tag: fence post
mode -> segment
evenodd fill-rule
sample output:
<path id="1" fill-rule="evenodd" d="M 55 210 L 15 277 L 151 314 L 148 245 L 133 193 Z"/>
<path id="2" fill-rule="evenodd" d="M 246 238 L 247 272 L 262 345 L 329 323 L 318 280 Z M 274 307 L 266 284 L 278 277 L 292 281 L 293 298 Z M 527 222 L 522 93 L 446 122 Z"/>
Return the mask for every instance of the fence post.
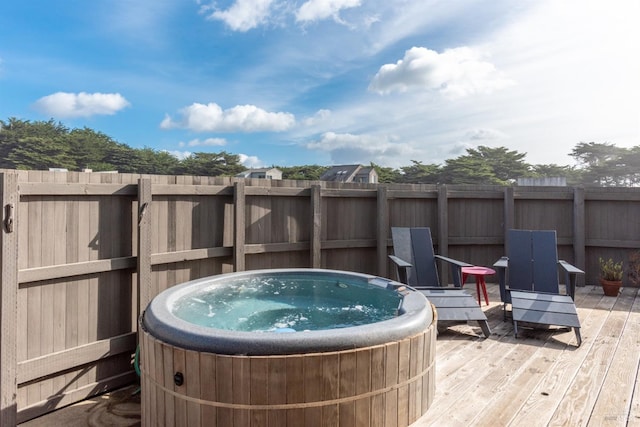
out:
<path id="1" fill-rule="evenodd" d="M 585 231 L 585 190 L 581 187 L 574 187 L 573 230 L 574 263 L 577 267 L 583 270 L 586 270 L 585 262 L 586 256 L 586 251 L 585 244 L 586 240 Z M 584 279 L 583 275 L 578 275 L 577 282 L 577 286 L 584 286 Z"/>
<path id="2" fill-rule="evenodd" d="M 438 254 L 444 256 L 448 256 L 448 198 L 446 185 L 443 184 L 438 186 L 437 210 L 438 214 Z M 444 268 L 440 268 L 440 276 L 441 284 L 448 284 L 449 276 L 448 270 Z"/>
<path id="3" fill-rule="evenodd" d="M 1 279 L 0 290 L 0 362 L 1 369 L 0 374 L 0 426 L 12 426 L 17 424 L 17 312 L 18 290 L 18 242 L 16 218 L 19 199 L 17 185 L 17 172 L 2 172 L 0 176 L 0 196 L 2 200 L 2 230 L 0 234 L 0 243 L 2 247 L 2 252 L 0 260 Z"/>
<path id="4" fill-rule="evenodd" d="M 388 277 L 388 260 L 387 256 L 389 222 L 388 202 L 387 193 L 387 186 L 382 185 L 377 188 L 377 245 L 378 267 L 378 275 L 381 277 Z"/>
<path id="5" fill-rule="evenodd" d="M 311 267 L 314 268 L 321 268 L 321 240 L 322 222 L 321 189 L 320 185 L 315 184 L 311 186 L 311 210 L 312 219 L 311 217 L 310 247 Z"/>
<path id="6" fill-rule="evenodd" d="M 514 228 L 515 216 L 514 191 L 514 187 L 504 187 L 504 210 L 503 233 L 503 237 L 504 253 L 508 253 L 507 242 L 506 238 L 508 230 Z"/>
<path id="7" fill-rule="evenodd" d="M 152 195 L 151 180 L 147 178 L 138 180 L 138 231 L 137 254 L 137 266 L 138 318 L 144 310 L 152 297 L 151 287 L 152 285 L 151 262 L 151 209 Z"/>
<path id="8" fill-rule="evenodd" d="M 245 190 L 245 183 L 237 180 L 234 184 L 234 221 L 235 225 L 234 234 L 234 271 L 245 271 L 245 235 L 246 231 L 245 224 L 245 209 L 246 205 Z"/>

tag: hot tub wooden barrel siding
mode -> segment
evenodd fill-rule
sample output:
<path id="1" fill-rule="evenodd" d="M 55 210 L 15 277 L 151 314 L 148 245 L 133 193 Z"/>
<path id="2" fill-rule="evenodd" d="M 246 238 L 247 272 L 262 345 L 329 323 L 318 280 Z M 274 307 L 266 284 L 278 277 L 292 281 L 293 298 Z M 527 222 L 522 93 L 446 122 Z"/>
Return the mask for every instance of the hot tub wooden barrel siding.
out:
<path id="1" fill-rule="evenodd" d="M 224 355 L 178 348 L 154 337 L 141 328 L 142 426 L 180 425 L 189 426 L 250 426 L 293 427 L 323 425 L 346 426 L 408 426 L 424 414 L 432 402 L 435 391 L 435 355 L 436 319 L 424 331 L 408 338 L 375 346 L 334 352 L 268 356 Z"/>

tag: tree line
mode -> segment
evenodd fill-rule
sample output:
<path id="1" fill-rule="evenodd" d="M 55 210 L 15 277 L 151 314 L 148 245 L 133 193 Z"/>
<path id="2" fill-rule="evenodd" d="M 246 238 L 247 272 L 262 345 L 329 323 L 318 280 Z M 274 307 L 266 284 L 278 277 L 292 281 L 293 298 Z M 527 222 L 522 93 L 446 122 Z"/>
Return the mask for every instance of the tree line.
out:
<path id="1" fill-rule="evenodd" d="M 70 129 L 55 120 L 43 121 L 32 121 L 10 118 L 5 121 L 0 119 L 0 169 L 46 170 L 52 167 L 78 171 L 86 168 L 98 171 L 109 171 L 114 170 L 125 173 L 176 175 L 233 176 L 248 169 L 240 162 L 240 156 L 223 151 L 216 153 L 197 152 L 181 160 L 167 152 L 148 148 L 136 149 L 114 140 L 106 134 L 88 128 Z M 603 186 L 638 186 L 640 182 L 640 146 L 623 148 L 611 143 L 579 142 L 569 154 L 576 160 L 577 166 L 551 164 L 533 165 L 525 161 L 526 154 L 503 147 L 494 148 L 485 146 L 467 149 L 465 154 L 447 160 L 442 164 L 427 164 L 413 159 L 408 166 L 392 168 L 370 163 L 377 171 L 380 183 L 475 184 L 511 185 L 520 177 L 566 177 L 568 185 Z M 273 166 L 283 171 L 283 179 L 317 180 L 329 167 L 318 165 L 287 166 Z"/>

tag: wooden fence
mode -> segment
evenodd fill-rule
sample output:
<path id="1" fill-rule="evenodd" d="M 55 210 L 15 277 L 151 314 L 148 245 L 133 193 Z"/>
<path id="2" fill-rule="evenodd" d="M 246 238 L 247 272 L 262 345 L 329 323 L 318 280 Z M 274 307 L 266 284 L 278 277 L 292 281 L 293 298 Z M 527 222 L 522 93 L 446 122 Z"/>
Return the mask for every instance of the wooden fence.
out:
<path id="1" fill-rule="evenodd" d="M 137 344 L 137 318 L 154 295 L 177 283 L 224 272 L 283 267 L 318 267 L 362 272 L 395 278 L 387 257 L 391 251 L 390 226 L 430 226 L 438 253 L 479 265 L 490 265 L 503 254 L 505 229 L 557 229 L 560 257 L 586 270 L 586 283 L 596 283 L 598 256 L 626 259 L 630 252 L 640 247 L 640 189 L 598 188 L 336 184 L 321 182 L 241 180 L 227 178 L 26 171 L 0 171 L 2 205 L 0 323 L 0 425 L 12 425 L 136 380 L 131 360 Z"/>

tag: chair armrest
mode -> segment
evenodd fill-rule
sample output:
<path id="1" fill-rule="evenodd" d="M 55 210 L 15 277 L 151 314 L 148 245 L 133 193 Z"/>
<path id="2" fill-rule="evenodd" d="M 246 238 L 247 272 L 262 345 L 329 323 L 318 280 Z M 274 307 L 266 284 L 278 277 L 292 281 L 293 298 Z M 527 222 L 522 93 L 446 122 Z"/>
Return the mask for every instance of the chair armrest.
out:
<path id="1" fill-rule="evenodd" d="M 575 289 L 576 287 L 578 274 L 584 274 L 584 271 L 583 271 L 563 260 L 558 260 L 558 265 L 564 270 L 565 274 L 565 284 L 568 295 L 573 299 L 575 299 Z"/>
<path id="2" fill-rule="evenodd" d="M 461 276 L 462 278 L 461 267 L 471 267 L 474 265 L 464 262 L 460 261 L 440 255 L 435 255 L 435 258 L 446 262 L 450 264 L 451 268 L 451 274 L 454 287 L 460 288 L 462 287 L 462 283 Z"/>
<path id="3" fill-rule="evenodd" d="M 558 260 L 558 264 L 566 271 L 571 274 L 585 274 L 585 272 L 583 271 L 563 260 Z"/>
<path id="4" fill-rule="evenodd" d="M 408 270 L 413 267 L 413 265 L 393 255 L 388 255 L 390 259 L 394 262 L 396 266 L 396 270 L 398 281 L 404 284 L 408 284 Z"/>
<path id="5" fill-rule="evenodd" d="M 503 256 L 493 264 L 494 269 L 495 268 L 498 278 L 501 301 L 506 304 L 511 302 L 510 294 L 507 292 L 506 285 L 506 274 L 508 266 L 508 257 Z"/>
<path id="6" fill-rule="evenodd" d="M 435 255 L 435 258 L 439 259 L 459 267 L 472 267 L 473 265 L 468 263 L 457 260 L 440 255 Z"/>
<path id="7" fill-rule="evenodd" d="M 507 268 L 508 266 L 508 257 L 504 256 L 503 256 L 492 265 L 496 268 Z"/>
<path id="8" fill-rule="evenodd" d="M 393 255 L 389 255 L 389 258 L 395 263 L 397 267 L 404 268 L 409 268 L 413 266 L 412 264 L 405 261 L 398 257 Z"/>

